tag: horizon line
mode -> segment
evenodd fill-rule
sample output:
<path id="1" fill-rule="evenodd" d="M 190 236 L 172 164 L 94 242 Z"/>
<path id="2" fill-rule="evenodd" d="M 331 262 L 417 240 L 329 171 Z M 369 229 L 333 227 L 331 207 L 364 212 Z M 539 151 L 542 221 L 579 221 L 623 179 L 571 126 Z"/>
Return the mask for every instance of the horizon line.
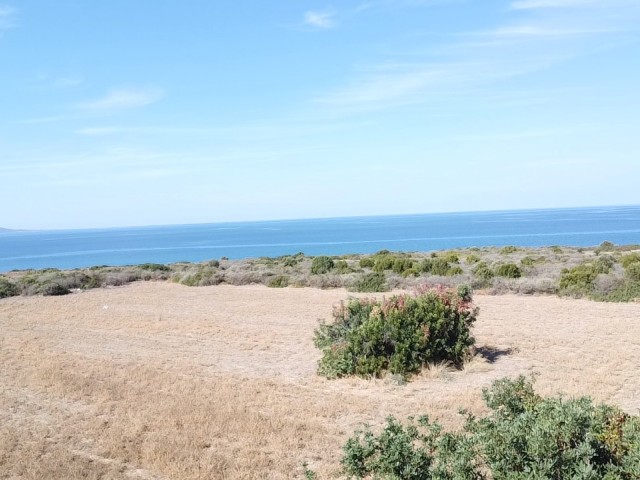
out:
<path id="1" fill-rule="evenodd" d="M 46 232 L 69 231 L 108 230 L 140 228 L 175 227 L 210 225 L 221 225 L 255 223 L 299 222 L 308 221 L 333 220 L 394 217 L 402 217 L 436 215 L 456 215 L 490 213 L 525 212 L 540 211 L 563 210 L 595 209 L 600 208 L 617 208 L 640 207 L 640 204 L 616 204 L 612 205 L 597 205 L 562 207 L 535 207 L 511 209 L 462 210 L 458 211 L 421 212 L 409 213 L 354 215 L 321 217 L 261 219 L 243 220 L 214 221 L 208 222 L 154 224 L 93 227 L 51 228 L 29 229 L 0 227 L 0 233 L 23 232 Z"/>

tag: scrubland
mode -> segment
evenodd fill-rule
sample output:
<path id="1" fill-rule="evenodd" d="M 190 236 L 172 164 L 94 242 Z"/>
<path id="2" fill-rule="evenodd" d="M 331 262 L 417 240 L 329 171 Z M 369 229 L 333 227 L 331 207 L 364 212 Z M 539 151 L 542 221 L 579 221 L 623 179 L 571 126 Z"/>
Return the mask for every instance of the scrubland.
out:
<path id="1" fill-rule="evenodd" d="M 381 253 L 376 257 L 348 257 L 317 261 L 306 257 L 233 262 L 225 260 L 209 264 L 94 269 L 97 287 L 122 282 L 144 272 L 151 279 L 167 281 L 139 282 L 115 288 L 96 288 L 65 296 L 11 296 L 0 301 L 0 478 L 51 479 L 85 478 L 106 479 L 285 479 L 305 477 L 305 464 L 321 478 L 341 477 L 341 445 L 365 423 L 379 429 L 389 414 L 401 419 L 424 413 L 453 431 L 462 428 L 461 407 L 477 415 L 487 413 L 480 391 L 499 378 L 534 374 L 536 391 L 542 395 L 590 396 L 597 402 L 607 402 L 635 415 L 640 411 L 640 303 L 608 303 L 569 298 L 580 295 L 592 297 L 604 292 L 606 282 L 634 282 L 632 252 L 608 249 L 603 250 L 549 249 L 502 251 L 494 249 L 411 255 Z M 485 290 L 473 298 L 480 311 L 473 326 L 476 350 L 458 369 L 434 363 L 404 382 L 393 377 L 325 379 L 315 371 L 322 354 L 312 343 L 319 319 L 330 320 L 333 308 L 349 296 L 388 295 L 349 292 L 343 288 L 269 288 L 265 285 L 235 286 L 231 283 L 270 283 L 281 276 L 276 285 L 353 286 L 367 274 L 375 285 L 381 274 L 385 289 L 422 283 L 487 281 L 475 286 Z M 91 275 L 90 270 L 73 272 L 12 272 L 6 281 L 23 289 L 29 274 L 32 294 L 68 275 Z M 515 264 L 522 276 L 515 278 L 495 276 L 501 265 Z M 484 280 L 473 272 L 482 261 L 492 273 Z M 563 293 L 567 296 L 512 294 L 534 292 Z M 184 284 L 205 285 L 209 282 L 221 285 L 190 288 Z M 504 267 L 504 274 L 514 275 L 514 267 Z M 39 276 L 51 275 L 47 284 Z M 69 283 L 61 288 L 81 288 Z"/>
<path id="2" fill-rule="evenodd" d="M 394 289 L 410 289 L 420 285 L 470 285 L 474 290 L 494 294 L 512 293 L 523 294 L 549 294 L 602 301 L 632 301 L 640 299 L 640 245 L 617 246 L 604 241 L 600 246 L 591 248 L 558 247 L 525 248 L 510 246 L 460 249 L 434 252 L 399 252 L 381 251 L 371 255 L 306 256 L 302 253 L 274 258 L 231 260 L 224 258 L 198 263 L 152 264 L 118 267 L 100 266 L 64 271 L 55 269 L 16 271 L 0 274 L 0 298 L 18 295 L 38 295 L 53 296 L 107 286 L 121 286 L 137 281 L 168 281 L 188 286 L 235 285 L 259 284 L 274 288 L 295 287 L 344 288 L 353 292 L 382 292 Z"/>

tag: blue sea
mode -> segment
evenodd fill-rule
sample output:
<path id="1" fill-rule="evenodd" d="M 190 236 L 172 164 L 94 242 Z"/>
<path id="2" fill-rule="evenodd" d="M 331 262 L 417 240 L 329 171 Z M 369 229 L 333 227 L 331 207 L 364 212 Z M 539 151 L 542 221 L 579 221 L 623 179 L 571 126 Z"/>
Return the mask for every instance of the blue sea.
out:
<path id="1" fill-rule="evenodd" d="M 66 269 L 103 265 L 128 265 L 146 263 L 194 262 L 225 257 L 232 259 L 267 256 L 277 256 L 302 252 L 308 255 L 333 255 L 353 253 L 370 253 L 383 249 L 402 251 L 425 251 L 469 247 L 516 245 L 521 246 L 595 246 L 606 240 L 619 244 L 640 244 L 640 206 L 609 207 L 428 214 L 207 224 L 50 231 L 18 231 L 0 232 L 0 272 L 21 269 L 61 268 Z"/>

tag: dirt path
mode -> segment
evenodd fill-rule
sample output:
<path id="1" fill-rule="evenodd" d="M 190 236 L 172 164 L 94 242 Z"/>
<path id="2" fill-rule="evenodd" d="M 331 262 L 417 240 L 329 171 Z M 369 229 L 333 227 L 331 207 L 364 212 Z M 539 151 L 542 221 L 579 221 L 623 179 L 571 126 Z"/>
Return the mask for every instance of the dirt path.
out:
<path id="1" fill-rule="evenodd" d="M 299 475 L 304 461 L 323 474 L 336 474 L 342 441 L 364 422 L 380 424 L 389 413 L 402 417 L 425 412 L 454 428 L 460 424 L 459 407 L 481 412 L 480 390 L 501 376 L 537 373 L 537 390 L 543 393 L 588 394 L 600 401 L 612 402 L 633 413 L 640 411 L 640 304 L 605 304 L 548 297 L 477 296 L 481 312 L 474 334 L 490 361 L 479 357 L 462 372 L 433 371 L 404 386 L 356 379 L 326 381 L 314 375 L 318 356 L 311 339 L 319 318 L 329 319 L 332 306 L 349 295 L 343 290 L 271 289 L 260 286 L 190 288 L 168 283 L 140 283 L 121 288 L 97 290 L 64 297 L 22 297 L 0 300 L 0 478 L 213 478 L 288 479 Z"/>

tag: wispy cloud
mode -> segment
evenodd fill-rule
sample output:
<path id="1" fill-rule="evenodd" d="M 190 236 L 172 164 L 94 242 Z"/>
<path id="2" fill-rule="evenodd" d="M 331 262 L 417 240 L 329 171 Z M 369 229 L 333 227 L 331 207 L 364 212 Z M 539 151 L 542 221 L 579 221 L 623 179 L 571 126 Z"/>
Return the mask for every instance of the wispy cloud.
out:
<path id="1" fill-rule="evenodd" d="M 524 10 L 519 15 L 520 23 L 514 23 L 513 13 L 506 12 L 503 20 L 492 29 L 458 33 L 442 37 L 440 42 L 433 42 L 422 50 L 416 48 L 414 36 L 406 49 L 398 48 L 377 64 L 370 64 L 364 69 L 360 66 L 343 85 L 315 96 L 312 102 L 339 113 L 353 113 L 427 102 L 465 95 L 471 91 L 487 91 L 489 84 L 547 69 L 572 59 L 607 47 L 603 42 L 638 29 L 631 22 L 638 17 L 639 1 L 616 0 L 517 0 L 510 4 L 512 9 Z M 549 16 L 527 11 L 538 8 L 583 7 L 587 5 L 615 6 L 615 15 L 601 15 L 599 10 L 587 10 L 578 15 L 573 11 Z M 415 2 L 420 5 L 433 5 L 439 2 Z"/>
<path id="2" fill-rule="evenodd" d="M 607 33 L 611 33 L 617 30 L 604 28 L 575 28 L 569 27 L 557 28 L 540 25 L 518 25 L 498 28 L 494 30 L 486 32 L 479 32 L 476 34 L 480 36 L 497 37 L 551 37 L 574 36 L 580 36 Z"/>
<path id="3" fill-rule="evenodd" d="M 158 88 L 149 88 L 139 89 L 130 88 L 124 89 L 111 90 L 103 97 L 98 99 L 81 103 L 77 105 L 79 109 L 87 111 L 115 111 L 143 107 L 157 102 L 164 97 L 164 91 Z"/>
<path id="4" fill-rule="evenodd" d="M 0 30 L 11 28 L 15 26 L 14 20 L 17 9 L 8 5 L 4 5 L 0 4 Z"/>
<path id="5" fill-rule="evenodd" d="M 336 26 L 335 16 L 332 12 L 324 11 L 323 12 L 317 11 L 307 11 L 304 16 L 304 24 L 315 28 L 324 29 L 328 29 L 332 28 Z"/>
<path id="6" fill-rule="evenodd" d="M 569 8 L 595 6 L 609 7 L 613 7 L 621 5 L 631 5 L 638 3 L 634 0 L 518 0 L 511 3 L 511 9 L 518 10 L 523 10 L 547 8 Z"/>

